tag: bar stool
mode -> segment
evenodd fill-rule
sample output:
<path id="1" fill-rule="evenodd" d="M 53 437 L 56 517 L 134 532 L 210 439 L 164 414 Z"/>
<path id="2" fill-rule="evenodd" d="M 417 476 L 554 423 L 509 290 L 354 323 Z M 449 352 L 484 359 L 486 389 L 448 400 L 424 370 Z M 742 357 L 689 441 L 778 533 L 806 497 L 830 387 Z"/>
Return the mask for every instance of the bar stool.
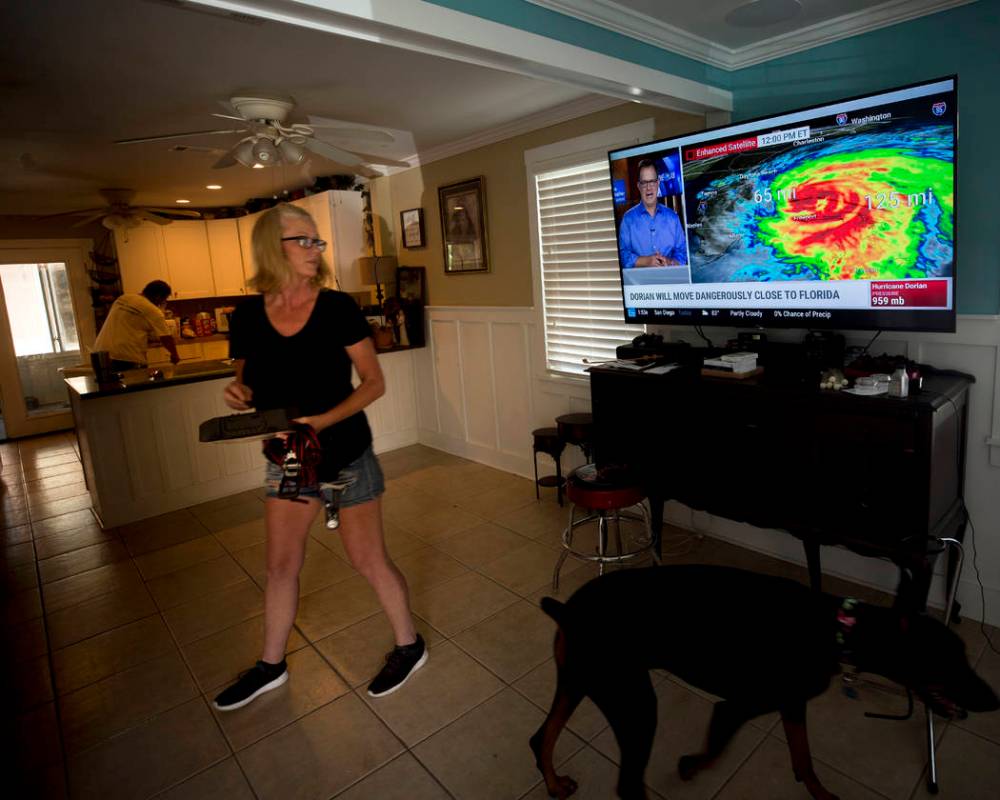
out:
<path id="1" fill-rule="evenodd" d="M 640 485 L 628 471 L 620 467 L 597 468 L 593 463 L 576 468 L 569 476 L 566 485 L 566 495 L 570 502 L 569 523 L 562 536 L 562 550 L 555 566 L 553 577 L 553 591 L 558 591 L 560 570 L 567 557 L 571 556 L 579 560 L 597 562 L 599 575 L 603 575 L 606 564 L 620 564 L 650 551 L 657 565 L 659 561 L 655 551 L 649 515 L 644 503 L 645 494 Z M 598 524 L 598 538 L 596 551 L 591 553 L 576 549 L 573 545 L 574 529 L 595 520 Z M 623 546 L 620 524 L 623 519 L 643 523 L 644 535 L 635 548 L 626 552 Z M 613 521 L 618 554 L 608 553 L 609 520 Z M 578 508 L 588 513 L 577 520 L 576 513 Z"/>
<path id="2" fill-rule="evenodd" d="M 556 421 L 559 434 L 564 442 L 580 447 L 584 455 L 585 460 L 588 464 L 593 461 L 592 454 L 592 439 L 593 417 L 591 413 L 569 413 L 557 417 Z"/>
<path id="3" fill-rule="evenodd" d="M 565 481 L 561 473 L 560 457 L 565 445 L 564 441 L 560 438 L 558 429 L 554 427 L 543 427 L 532 431 L 533 441 L 533 454 L 536 491 L 536 499 L 540 499 L 539 486 L 557 488 L 558 505 L 563 506 L 563 488 Z M 538 476 L 537 456 L 539 452 L 546 453 L 555 461 L 555 475 Z"/>

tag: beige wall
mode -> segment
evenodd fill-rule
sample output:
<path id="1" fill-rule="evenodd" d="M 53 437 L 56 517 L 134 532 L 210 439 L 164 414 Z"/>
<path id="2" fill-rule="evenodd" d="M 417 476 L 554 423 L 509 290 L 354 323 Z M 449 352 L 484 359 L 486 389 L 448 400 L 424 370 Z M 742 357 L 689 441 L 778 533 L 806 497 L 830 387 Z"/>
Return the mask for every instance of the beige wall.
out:
<path id="1" fill-rule="evenodd" d="M 704 128 L 704 117 L 628 103 L 620 106 L 523 135 L 376 180 L 372 188 L 377 244 L 382 254 L 397 253 L 400 265 L 426 267 L 429 303 L 436 306 L 533 306 L 528 216 L 528 201 L 524 157 L 526 150 L 643 119 L 654 118 L 657 139 Z M 453 276 L 444 274 L 437 187 L 484 175 L 491 272 Z M 399 212 L 419 206 L 424 211 L 427 247 L 404 250 L 399 239 Z"/>

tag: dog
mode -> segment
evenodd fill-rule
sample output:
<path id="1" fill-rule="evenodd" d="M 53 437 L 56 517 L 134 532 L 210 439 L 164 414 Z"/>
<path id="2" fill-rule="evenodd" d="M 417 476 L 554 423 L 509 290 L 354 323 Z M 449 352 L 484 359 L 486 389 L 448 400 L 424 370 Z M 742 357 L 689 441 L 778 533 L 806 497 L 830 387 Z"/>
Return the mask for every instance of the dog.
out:
<path id="1" fill-rule="evenodd" d="M 806 730 L 806 702 L 824 692 L 843 661 L 906 686 L 939 715 L 952 719 L 971 711 L 992 711 L 1000 706 L 996 693 L 970 668 L 963 641 L 943 624 L 923 614 L 909 614 L 824 594 L 791 580 L 719 566 L 677 565 L 617 571 L 590 581 L 574 593 L 565 604 L 546 596 L 541 607 L 558 625 L 554 646 L 558 681 L 551 709 L 530 743 L 550 796 L 566 799 L 578 788 L 572 778 L 555 774 L 553 755 L 558 736 L 582 698 L 590 697 L 609 721 L 622 753 L 617 792 L 625 800 L 646 799 L 644 778 L 657 724 L 657 703 L 648 670 L 664 668 L 693 686 L 723 698 L 714 705 L 704 752 L 682 756 L 678 764 L 680 778 L 690 780 L 700 769 L 710 766 L 740 727 L 750 719 L 772 711 L 780 712 L 795 776 L 816 800 L 837 800 L 820 783 L 813 769 Z"/>

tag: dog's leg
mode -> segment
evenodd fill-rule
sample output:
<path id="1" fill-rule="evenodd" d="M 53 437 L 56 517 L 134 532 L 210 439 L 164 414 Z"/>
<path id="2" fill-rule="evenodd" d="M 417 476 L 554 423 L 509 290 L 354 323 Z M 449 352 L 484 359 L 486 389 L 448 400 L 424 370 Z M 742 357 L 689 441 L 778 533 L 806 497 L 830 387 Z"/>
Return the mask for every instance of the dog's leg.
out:
<path id="1" fill-rule="evenodd" d="M 732 701 L 724 700 L 715 703 L 709 726 L 705 751 L 701 753 L 683 755 L 678 762 L 678 773 L 682 780 L 691 780 L 698 771 L 711 765 L 724 749 L 733 736 L 745 722 L 763 712 Z"/>
<path id="2" fill-rule="evenodd" d="M 577 785 L 573 779 L 567 776 L 560 776 L 555 773 L 553 759 L 556 742 L 563 728 L 582 699 L 583 693 L 576 686 L 566 667 L 566 647 L 565 636 L 560 629 L 556 635 L 554 649 L 557 668 L 557 688 L 550 711 L 542 725 L 528 742 L 535 755 L 537 765 L 543 776 L 550 797 L 567 798 L 576 791 Z"/>
<path id="3" fill-rule="evenodd" d="M 805 703 L 781 710 L 780 712 L 796 780 L 804 783 L 813 800 L 838 800 L 838 798 L 823 787 L 815 773 L 811 757 L 807 733 Z"/>
<path id="4" fill-rule="evenodd" d="M 608 720 L 616 737 L 621 756 L 618 790 L 619 797 L 625 800 L 646 800 L 647 796 L 644 781 L 645 772 L 650 756 L 657 723 L 657 699 L 647 670 L 611 670 L 602 674 L 600 685 L 592 688 L 590 696 Z"/>

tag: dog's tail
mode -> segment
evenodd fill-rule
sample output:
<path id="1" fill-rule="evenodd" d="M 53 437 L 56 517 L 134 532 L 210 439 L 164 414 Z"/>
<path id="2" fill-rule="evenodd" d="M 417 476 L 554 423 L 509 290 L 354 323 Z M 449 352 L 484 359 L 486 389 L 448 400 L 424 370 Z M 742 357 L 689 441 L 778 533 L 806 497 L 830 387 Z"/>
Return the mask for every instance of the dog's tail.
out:
<path id="1" fill-rule="evenodd" d="M 548 615 L 555 620 L 557 624 L 561 624 L 563 620 L 564 614 L 565 604 L 551 597 L 546 596 L 541 599 L 540 604 L 543 611 Z"/>

